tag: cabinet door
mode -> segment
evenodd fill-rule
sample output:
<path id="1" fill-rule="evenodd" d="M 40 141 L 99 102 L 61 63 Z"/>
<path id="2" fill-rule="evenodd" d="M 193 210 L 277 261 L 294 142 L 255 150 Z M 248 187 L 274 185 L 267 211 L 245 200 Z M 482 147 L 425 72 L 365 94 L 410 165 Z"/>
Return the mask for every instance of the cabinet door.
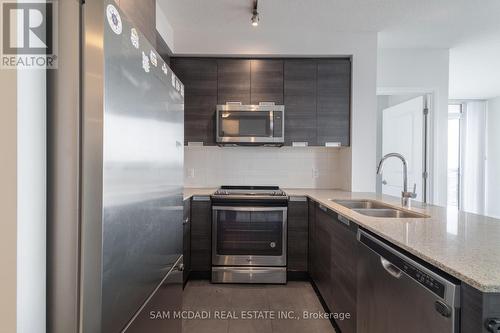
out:
<path id="1" fill-rule="evenodd" d="M 316 97 L 317 65 L 315 60 L 293 60 L 285 60 L 284 69 L 284 85 L 285 121 L 285 144 L 290 145 L 294 142 L 308 142 L 309 147 L 317 144 L 316 134 Z"/>
<path id="2" fill-rule="evenodd" d="M 317 238 L 316 231 L 316 203 L 310 199 L 308 202 L 308 240 L 309 238 L 308 245 L 308 271 L 310 276 L 313 281 L 316 281 L 318 276 L 317 271 L 318 271 L 317 267 L 319 258 L 318 255 L 317 245 L 316 238 Z"/>
<path id="3" fill-rule="evenodd" d="M 331 251 L 332 250 L 331 245 L 331 218 L 321 205 L 317 205 L 316 214 L 316 224 L 315 228 L 316 236 L 315 240 L 317 248 L 316 258 L 317 262 L 316 269 L 316 278 L 314 281 L 320 292 L 320 293 L 327 305 L 331 305 L 331 262 L 330 258 L 334 255 Z M 330 308 L 331 312 L 335 310 Z"/>
<path id="4" fill-rule="evenodd" d="M 196 196 L 192 198 L 191 207 L 191 267 L 192 271 L 203 272 L 210 271 L 211 267 L 211 205 L 210 198 L 202 196 L 200 197 Z"/>
<path id="5" fill-rule="evenodd" d="M 290 271 L 294 271 L 307 272 L 308 245 L 308 205 L 306 197 L 291 197 L 289 202 L 288 209 L 288 254 L 287 269 Z"/>
<path id="6" fill-rule="evenodd" d="M 186 283 L 190 273 L 191 269 L 191 214 L 190 209 L 191 209 L 190 205 L 191 199 L 184 200 L 184 209 L 183 232 L 183 265 L 184 263 L 183 279 L 184 283 Z"/>
<path id="7" fill-rule="evenodd" d="M 251 60 L 241 59 L 218 59 L 218 104 L 225 104 L 228 102 L 240 102 L 243 104 L 250 104 Z"/>
<path id="8" fill-rule="evenodd" d="M 350 102 L 351 80 L 351 63 L 349 59 L 326 59 L 317 61 L 317 135 L 318 145 L 324 146 L 326 142 L 338 142 L 345 146 L 350 146 Z"/>
<path id="9" fill-rule="evenodd" d="M 330 266 L 331 272 L 331 289 L 330 302 L 329 306 L 331 311 L 349 313 L 352 317 L 348 320 L 339 321 L 338 324 L 342 332 L 349 333 L 356 333 L 356 327 L 357 269 L 357 250 L 358 244 L 356 236 L 357 226 L 350 221 L 348 226 L 340 221 L 337 214 L 333 213 L 331 219 L 331 262 Z"/>
<path id="10" fill-rule="evenodd" d="M 172 58 L 171 61 L 173 70 L 183 83 L 185 87 L 185 145 L 189 142 L 202 142 L 206 145 L 215 145 L 215 114 L 217 102 L 217 60 L 208 58 Z"/>
<path id="11" fill-rule="evenodd" d="M 251 60 L 251 104 L 258 104 L 261 102 L 273 102 L 276 104 L 283 104 L 283 60 L 275 59 L 259 59 L 255 60 Z"/>

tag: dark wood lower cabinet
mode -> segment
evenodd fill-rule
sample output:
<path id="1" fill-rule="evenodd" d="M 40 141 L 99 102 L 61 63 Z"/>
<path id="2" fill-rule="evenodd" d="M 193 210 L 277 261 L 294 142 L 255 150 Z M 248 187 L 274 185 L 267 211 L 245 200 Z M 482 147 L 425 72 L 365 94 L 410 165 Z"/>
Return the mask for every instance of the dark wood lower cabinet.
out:
<path id="1" fill-rule="evenodd" d="M 191 208 L 190 204 L 192 199 L 185 199 L 184 202 L 184 208 L 183 231 L 183 262 L 184 266 L 183 277 L 183 282 L 186 283 L 190 273 L 191 269 Z"/>
<path id="2" fill-rule="evenodd" d="M 209 272 L 211 268 L 211 205 L 210 197 L 206 196 L 193 196 L 191 203 L 191 270 L 194 272 Z"/>
<path id="3" fill-rule="evenodd" d="M 500 293 L 484 293 L 464 283 L 461 285 L 461 320 L 461 333 L 478 333 L 499 332 L 492 330 L 488 330 L 487 326 L 490 321 L 497 320 L 500 324 Z"/>
<path id="4" fill-rule="evenodd" d="M 312 258 L 313 262 L 311 266 L 314 270 L 313 279 L 330 311 L 337 313 L 344 313 L 346 317 L 344 320 L 336 320 L 337 324 L 343 333 L 356 332 L 356 310 L 357 288 L 356 282 L 357 250 L 358 243 L 356 238 L 357 226 L 353 223 L 338 217 L 338 215 L 321 205 L 317 205 L 315 219 L 314 231 L 316 235 L 311 241 L 316 243 L 313 247 L 315 252 Z"/>
<path id="5" fill-rule="evenodd" d="M 287 270 L 294 272 L 307 272 L 308 264 L 308 203 L 306 197 L 290 197 L 288 208 L 288 251 Z"/>

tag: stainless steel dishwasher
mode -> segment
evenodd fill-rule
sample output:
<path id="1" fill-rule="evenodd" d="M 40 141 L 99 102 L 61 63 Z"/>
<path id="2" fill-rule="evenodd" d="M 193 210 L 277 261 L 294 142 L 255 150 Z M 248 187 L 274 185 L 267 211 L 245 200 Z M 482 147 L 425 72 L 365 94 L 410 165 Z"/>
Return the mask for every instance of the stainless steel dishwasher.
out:
<path id="1" fill-rule="evenodd" d="M 357 326 L 359 333 L 432 333 L 459 332 L 459 299 L 460 285 L 427 268 L 366 232 L 359 229 L 358 234 L 359 245 L 358 274 Z"/>

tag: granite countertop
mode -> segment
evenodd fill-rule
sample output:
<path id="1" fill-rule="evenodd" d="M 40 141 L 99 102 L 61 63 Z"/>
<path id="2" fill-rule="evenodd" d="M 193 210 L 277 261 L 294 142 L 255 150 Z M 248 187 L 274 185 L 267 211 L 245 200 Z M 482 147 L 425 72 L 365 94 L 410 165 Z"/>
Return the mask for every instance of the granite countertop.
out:
<path id="1" fill-rule="evenodd" d="M 209 196 L 213 194 L 217 189 L 218 188 L 184 188 L 183 198 L 186 200 L 196 195 L 201 196 Z"/>
<path id="2" fill-rule="evenodd" d="M 361 226 L 468 284 L 484 292 L 500 293 L 500 220 L 484 216 L 462 212 L 438 206 L 421 204 L 413 202 L 410 210 L 428 215 L 430 218 L 378 218 L 361 215 L 328 199 L 368 199 L 380 201 L 397 208 L 401 208 L 400 198 L 372 193 L 362 193 L 333 190 L 305 189 L 284 189 L 289 196 L 306 196 L 355 222 Z M 216 188 L 185 189 L 184 197 L 188 198 L 193 195 L 211 195 Z"/>

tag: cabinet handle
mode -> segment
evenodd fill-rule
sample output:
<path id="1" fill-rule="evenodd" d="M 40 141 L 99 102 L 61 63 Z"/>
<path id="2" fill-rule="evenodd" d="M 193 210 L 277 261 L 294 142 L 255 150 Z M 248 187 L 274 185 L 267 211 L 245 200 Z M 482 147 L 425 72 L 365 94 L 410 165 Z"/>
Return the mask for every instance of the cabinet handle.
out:
<path id="1" fill-rule="evenodd" d="M 328 212 L 328 209 L 324 206 L 320 204 L 318 206 L 319 210 L 320 209 L 326 213 Z"/>
<path id="2" fill-rule="evenodd" d="M 206 202 L 210 201 L 210 197 L 208 196 L 193 196 L 192 200 L 195 201 L 206 201 Z"/>
<path id="3" fill-rule="evenodd" d="M 338 220 L 342 223 L 348 226 L 350 225 L 350 221 L 345 217 L 339 214 L 338 215 Z"/>
<path id="4" fill-rule="evenodd" d="M 185 220 L 184 218 L 183 225 L 189 224 L 189 218 L 186 218 Z"/>
<path id="5" fill-rule="evenodd" d="M 488 332 L 493 332 L 495 333 L 500 331 L 500 318 L 488 318 L 487 321 L 486 325 L 487 325 Z"/>
<path id="6" fill-rule="evenodd" d="M 289 201 L 294 202 L 307 202 L 307 197 L 295 196 L 290 196 L 289 199 Z"/>

